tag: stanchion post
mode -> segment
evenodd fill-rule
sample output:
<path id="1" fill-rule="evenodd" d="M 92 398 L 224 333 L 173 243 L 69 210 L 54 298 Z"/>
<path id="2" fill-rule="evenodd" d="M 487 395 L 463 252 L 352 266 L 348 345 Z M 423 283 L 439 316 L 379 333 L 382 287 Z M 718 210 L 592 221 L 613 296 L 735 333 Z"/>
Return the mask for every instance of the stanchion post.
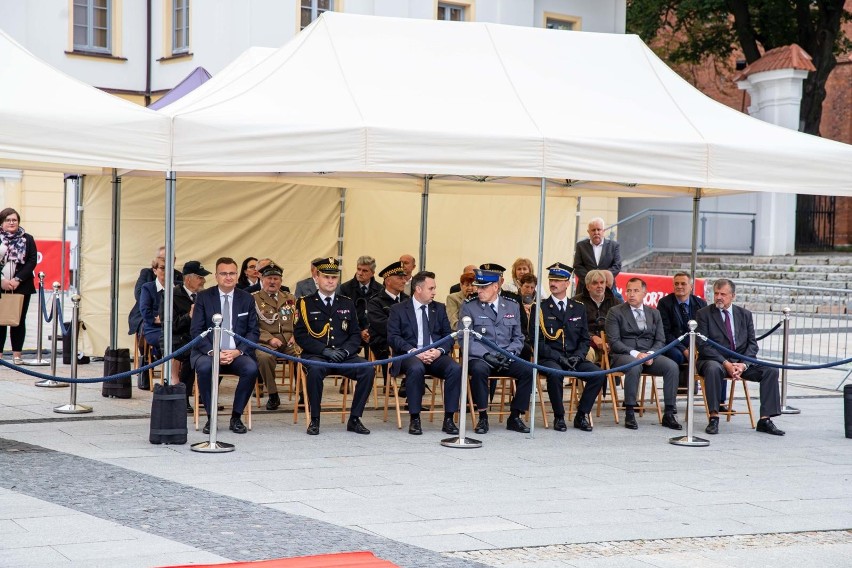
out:
<path id="1" fill-rule="evenodd" d="M 694 428 L 694 398 L 695 374 L 696 334 L 697 322 L 693 320 L 688 321 L 689 335 L 689 354 L 687 403 L 686 420 L 687 431 L 685 436 L 674 437 L 669 439 L 670 444 L 683 446 L 698 447 L 709 446 L 709 441 L 705 439 L 693 436 Z"/>
<path id="2" fill-rule="evenodd" d="M 79 306 L 81 298 L 77 293 L 71 297 L 72 305 L 71 344 L 71 379 L 77 379 L 78 363 L 77 353 L 78 343 Z M 70 400 L 69 404 L 60 406 L 54 408 L 54 412 L 65 414 L 76 414 L 89 413 L 93 411 L 92 406 L 77 404 L 77 383 L 72 381 L 70 393 Z"/>
<path id="3" fill-rule="evenodd" d="M 39 286 L 39 301 L 37 325 L 37 336 L 36 357 L 34 360 L 26 361 L 23 364 L 30 366 L 44 366 L 49 365 L 49 361 L 42 358 L 43 344 L 42 346 L 43 330 L 43 317 L 45 304 L 44 293 L 44 272 L 38 272 Z"/>
<path id="4" fill-rule="evenodd" d="M 441 441 L 442 446 L 457 448 L 478 448 L 482 446 L 482 441 L 466 437 L 467 388 L 469 361 L 469 346 L 472 320 L 468 315 L 462 318 L 464 328 L 462 332 L 463 336 L 462 345 L 462 380 L 459 409 L 459 436 L 447 438 Z"/>
<path id="5" fill-rule="evenodd" d="M 56 376 L 56 364 L 58 336 L 58 313 L 60 309 L 59 294 L 60 285 L 57 281 L 52 284 L 53 292 L 51 303 L 53 316 L 52 321 L 51 351 L 50 366 L 50 376 Z M 45 379 L 34 383 L 38 387 L 56 388 L 69 387 L 68 383 L 56 381 L 51 379 Z"/>
<path id="6" fill-rule="evenodd" d="M 799 414 L 801 410 L 787 405 L 787 368 L 789 353 L 789 315 L 791 311 L 789 307 L 782 308 L 783 318 L 783 341 L 782 356 L 781 383 L 781 414 Z"/>
<path id="7" fill-rule="evenodd" d="M 221 453 L 234 451 L 235 447 L 233 444 L 217 441 L 218 397 L 218 381 L 220 365 L 220 352 L 222 328 L 220 327 L 223 319 L 222 314 L 215 314 L 212 316 L 213 328 L 213 341 L 211 379 L 211 393 L 210 404 L 208 410 L 210 425 L 209 440 L 193 444 L 190 450 L 205 453 Z M 199 388 L 198 382 L 195 388 Z"/>

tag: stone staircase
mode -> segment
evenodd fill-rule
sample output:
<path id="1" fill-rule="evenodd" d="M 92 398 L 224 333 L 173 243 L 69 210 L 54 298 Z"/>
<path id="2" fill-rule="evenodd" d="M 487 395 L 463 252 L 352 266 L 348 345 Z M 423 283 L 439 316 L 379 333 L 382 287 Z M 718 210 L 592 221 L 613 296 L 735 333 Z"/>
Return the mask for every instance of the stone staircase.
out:
<path id="1" fill-rule="evenodd" d="M 707 284 L 706 296 L 712 298 L 712 281 L 722 277 L 737 281 L 737 303 L 753 311 L 780 311 L 785 305 L 800 313 L 843 314 L 852 313 L 852 254 L 806 254 L 794 256 L 750 256 L 713 254 L 715 255 L 698 255 L 696 277 L 705 279 Z M 679 271 L 689 272 L 691 267 L 691 256 L 687 254 L 655 253 L 622 268 L 626 272 L 671 275 Z M 753 284 L 742 284 L 743 280 Z"/>

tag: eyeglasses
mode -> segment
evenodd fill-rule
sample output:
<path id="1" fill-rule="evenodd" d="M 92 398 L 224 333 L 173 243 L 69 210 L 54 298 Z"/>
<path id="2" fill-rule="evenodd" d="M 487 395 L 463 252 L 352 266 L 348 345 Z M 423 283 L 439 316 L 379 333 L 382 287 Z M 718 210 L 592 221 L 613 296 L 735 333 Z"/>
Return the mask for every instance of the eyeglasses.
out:
<path id="1" fill-rule="evenodd" d="M 7 223 L 18 224 L 19 222 L 19 220 L 14 218 L 8 218 L 4 220 L 3 223 Z"/>
<path id="2" fill-rule="evenodd" d="M 238 274 L 235 272 L 218 272 L 217 275 L 224 278 L 233 278 L 237 277 Z"/>

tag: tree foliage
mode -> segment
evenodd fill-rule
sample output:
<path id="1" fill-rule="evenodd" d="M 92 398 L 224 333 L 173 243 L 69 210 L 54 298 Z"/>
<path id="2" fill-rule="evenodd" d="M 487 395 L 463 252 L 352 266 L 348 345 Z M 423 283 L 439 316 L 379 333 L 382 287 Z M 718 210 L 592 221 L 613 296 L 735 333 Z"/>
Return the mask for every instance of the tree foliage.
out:
<path id="1" fill-rule="evenodd" d="M 770 49 L 796 43 L 811 55 L 816 71 L 810 73 L 805 81 L 800 115 L 804 131 L 818 135 L 827 79 L 837 62 L 836 55 L 852 50 L 852 43 L 843 31 L 842 24 L 852 19 L 852 12 L 844 8 L 845 0 L 627 0 L 627 31 L 638 34 L 647 44 L 655 46 L 663 58 L 674 64 L 698 64 L 711 57 L 730 62 L 733 54 L 741 52 L 748 63 L 754 62 Z"/>

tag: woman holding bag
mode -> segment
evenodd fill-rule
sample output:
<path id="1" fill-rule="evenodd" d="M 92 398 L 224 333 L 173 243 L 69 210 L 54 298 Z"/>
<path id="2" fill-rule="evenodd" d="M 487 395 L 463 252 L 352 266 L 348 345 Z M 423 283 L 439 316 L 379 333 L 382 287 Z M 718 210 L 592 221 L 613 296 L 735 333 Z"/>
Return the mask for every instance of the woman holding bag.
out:
<path id="1" fill-rule="evenodd" d="M 34 239 L 20 225 L 20 215 L 14 208 L 5 208 L 0 213 L 0 261 L 2 265 L 0 272 L 0 288 L 4 294 L 11 293 L 24 295 L 19 326 L 0 326 L 0 357 L 2 357 L 7 335 L 7 327 L 11 327 L 11 340 L 14 364 L 19 365 L 23 362 L 21 356 L 26 333 L 26 317 L 31 294 L 36 293 L 33 278 L 37 260 L 37 251 Z"/>

